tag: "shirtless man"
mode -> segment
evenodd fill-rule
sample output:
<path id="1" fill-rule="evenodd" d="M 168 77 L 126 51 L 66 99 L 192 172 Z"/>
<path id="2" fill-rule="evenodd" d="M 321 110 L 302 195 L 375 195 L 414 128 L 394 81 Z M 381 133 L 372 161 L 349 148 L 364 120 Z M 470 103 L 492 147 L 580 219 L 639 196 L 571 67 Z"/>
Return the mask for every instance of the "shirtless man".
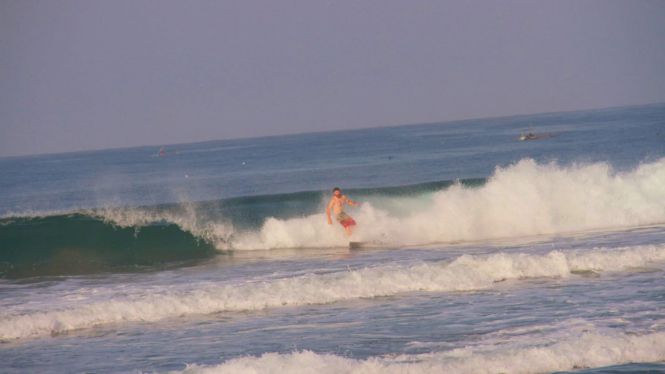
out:
<path id="1" fill-rule="evenodd" d="M 332 220 L 330 214 L 331 207 L 332 208 L 337 220 L 345 229 L 348 236 L 351 236 L 350 226 L 355 226 L 356 222 L 350 217 L 344 213 L 344 204 L 346 203 L 352 205 L 359 206 L 359 204 L 353 202 L 346 198 L 346 196 L 342 195 L 339 188 L 335 187 L 333 191 L 334 195 L 331 200 L 327 208 L 326 212 L 328 220 L 328 223 L 332 225 Z"/>

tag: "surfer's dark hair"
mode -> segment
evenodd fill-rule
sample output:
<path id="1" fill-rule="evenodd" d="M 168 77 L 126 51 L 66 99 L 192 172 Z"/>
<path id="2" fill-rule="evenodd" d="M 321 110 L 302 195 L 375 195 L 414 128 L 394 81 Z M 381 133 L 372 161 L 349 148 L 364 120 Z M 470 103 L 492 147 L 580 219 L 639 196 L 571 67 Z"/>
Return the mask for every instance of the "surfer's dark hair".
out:
<path id="1" fill-rule="evenodd" d="M 338 191 L 340 191 L 341 192 L 339 188 L 337 187 L 336 186 L 333 190 L 333 192 Z"/>

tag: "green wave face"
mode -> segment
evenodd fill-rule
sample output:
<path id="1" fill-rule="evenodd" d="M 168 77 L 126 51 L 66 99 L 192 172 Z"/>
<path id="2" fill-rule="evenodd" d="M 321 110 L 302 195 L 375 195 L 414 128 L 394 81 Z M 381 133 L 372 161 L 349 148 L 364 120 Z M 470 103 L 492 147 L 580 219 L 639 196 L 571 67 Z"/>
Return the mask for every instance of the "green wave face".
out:
<path id="1" fill-rule="evenodd" d="M 78 275 L 106 272 L 124 272 L 144 270 L 156 267 L 162 268 L 170 264 L 195 261 L 208 258 L 215 253 L 214 246 L 196 238 L 190 233 L 183 231 L 176 224 L 156 225 L 141 228 L 139 233 L 135 227 L 120 228 L 104 222 L 99 219 L 80 214 L 44 217 L 5 219 L 0 226 L 0 241 L 2 248 L 0 255 L 0 277 L 11 279 L 42 276 Z"/>

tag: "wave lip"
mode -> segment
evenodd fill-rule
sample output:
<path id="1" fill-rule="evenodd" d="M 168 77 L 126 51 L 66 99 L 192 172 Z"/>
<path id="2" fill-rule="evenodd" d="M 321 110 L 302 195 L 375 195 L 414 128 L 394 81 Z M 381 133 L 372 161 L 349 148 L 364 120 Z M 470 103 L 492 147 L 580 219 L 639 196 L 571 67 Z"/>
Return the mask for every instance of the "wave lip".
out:
<path id="1" fill-rule="evenodd" d="M 205 284 L 193 291 L 163 290 L 148 291 L 142 290 L 136 295 L 122 296 L 106 301 L 63 309 L 21 313 L 0 316 L 0 339 L 5 340 L 27 337 L 47 333 L 60 332 L 118 322 L 141 321 L 154 321 L 191 314 L 205 314 L 229 311 L 256 310 L 274 307 L 330 303 L 343 300 L 392 295 L 407 292 L 438 292 L 469 291 L 491 288 L 494 283 L 508 279 L 523 279 L 549 277 L 569 277 L 571 271 L 586 270 L 621 270 L 642 266 L 650 262 L 665 259 L 665 244 L 631 247 L 613 250 L 599 249 L 567 252 L 553 251 L 545 255 L 517 254 L 497 254 L 486 256 L 463 255 L 451 262 L 425 263 L 409 267 L 385 266 L 318 275 L 313 274 L 264 282 L 257 282 L 234 286 Z"/>

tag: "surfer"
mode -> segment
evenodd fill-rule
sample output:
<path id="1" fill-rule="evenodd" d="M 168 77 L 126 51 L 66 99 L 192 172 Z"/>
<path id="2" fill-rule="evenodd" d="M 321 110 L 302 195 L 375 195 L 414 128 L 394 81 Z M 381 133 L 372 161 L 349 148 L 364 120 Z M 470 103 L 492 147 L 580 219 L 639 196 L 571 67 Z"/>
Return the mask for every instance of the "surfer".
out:
<path id="1" fill-rule="evenodd" d="M 332 208 L 337 220 L 345 229 L 348 236 L 351 236 L 350 226 L 356 226 L 356 222 L 344 212 L 344 204 L 346 203 L 352 205 L 358 206 L 360 205 L 346 198 L 346 196 L 341 194 L 340 188 L 335 187 L 333 190 L 334 195 L 331 200 L 327 208 L 326 212 L 328 220 L 328 223 L 332 225 L 332 220 L 330 215 L 330 211 Z"/>

